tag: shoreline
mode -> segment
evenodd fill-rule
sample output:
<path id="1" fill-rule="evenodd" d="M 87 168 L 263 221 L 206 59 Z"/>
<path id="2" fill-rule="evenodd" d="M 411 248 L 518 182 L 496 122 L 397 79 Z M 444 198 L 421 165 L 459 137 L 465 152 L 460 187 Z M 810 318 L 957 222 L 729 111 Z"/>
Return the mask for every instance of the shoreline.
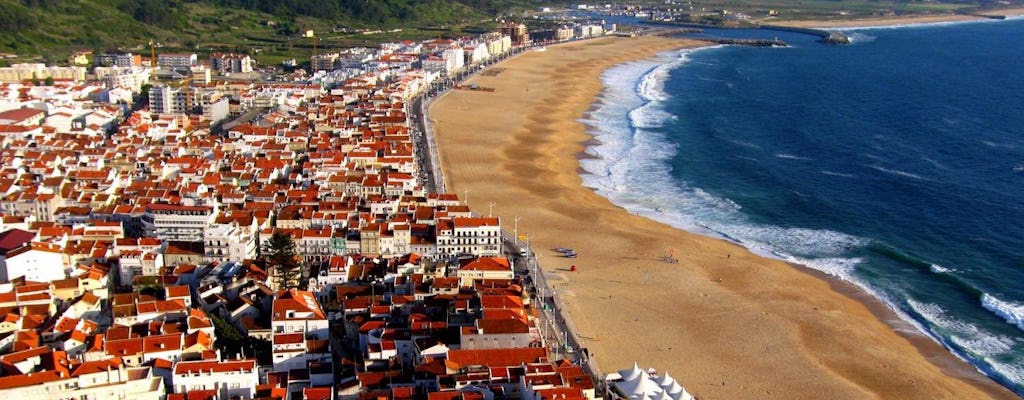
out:
<path id="1" fill-rule="evenodd" d="M 975 14 L 916 15 L 852 19 L 818 20 L 777 20 L 773 19 L 764 21 L 772 25 L 777 25 L 802 28 L 821 28 L 825 29 L 842 28 L 850 29 L 872 27 L 870 28 L 899 27 L 909 25 L 915 25 L 936 24 L 956 22 L 974 22 L 988 20 L 992 16 L 1014 17 L 1024 15 L 1024 8 L 1009 8 L 1002 9 L 985 10 Z"/>
<path id="2" fill-rule="evenodd" d="M 791 261 L 777 255 L 767 255 L 756 252 L 756 256 L 779 261 L 789 265 L 798 271 L 829 283 L 832 290 L 863 303 L 879 320 L 890 326 L 892 330 L 913 344 L 915 348 L 948 375 L 971 383 L 992 396 L 997 397 L 1010 390 L 994 378 L 985 374 L 978 367 L 949 348 L 908 315 L 904 314 L 860 284 L 798 262 Z M 716 231 L 703 225 L 698 225 L 701 229 L 690 229 L 675 226 L 668 222 L 660 221 L 644 213 L 635 214 L 692 234 L 726 242 L 741 248 L 748 252 L 754 252 L 743 243 L 722 232 Z M 578 161 L 601 158 L 590 154 L 589 150 L 603 143 L 592 131 L 601 129 L 589 122 L 581 122 L 586 128 L 589 138 L 583 144 L 583 150 L 575 157 Z M 604 88 L 592 105 L 582 116 L 583 120 L 594 121 L 591 117 L 600 107 L 605 92 Z M 671 53 L 682 51 L 695 51 L 719 46 L 713 43 L 708 45 L 678 50 Z M 652 69 L 639 76 L 632 86 L 640 85 L 654 70 Z M 577 169 L 580 175 L 592 174 L 581 166 Z M 626 213 L 635 213 L 627 208 L 612 202 Z M 585 186 L 589 190 L 597 193 L 597 189 Z M 657 68 L 666 64 L 659 64 Z"/>
<path id="3" fill-rule="evenodd" d="M 451 188 L 473 188 L 470 202 L 491 201 L 515 214 L 498 212 L 506 221 L 523 214 L 543 221 L 520 222 L 520 232 L 533 232 L 535 251 L 544 255 L 541 263 L 550 281 L 557 282 L 560 299 L 565 303 L 582 336 L 604 338 L 586 342 L 601 365 L 611 371 L 627 367 L 631 359 L 676 375 L 688 390 L 704 398 L 762 397 L 781 387 L 784 380 L 794 380 L 792 389 L 803 389 L 797 398 L 874 396 L 908 398 L 952 397 L 977 390 L 993 397 L 1017 398 L 1007 389 L 984 376 L 914 327 L 915 338 L 906 334 L 885 317 L 899 318 L 883 303 L 855 285 L 802 266 L 762 258 L 733 243 L 686 232 L 643 217 L 636 217 L 582 185 L 577 162 L 593 138 L 578 120 L 594 104 L 604 87 L 599 74 L 614 64 L 651 57 L 656 52 L 695 46 L 695 42 L 663 39 L 643 51 L 619 49 L 618 61 L 602 61 L 595 75 L 592 70 L 583 77 L 597 80 L 595 93 L 574 95 L 567 100 L 558 88 L 548 99 L 559 102 L 545 113 L 542 105 L 531 104 L 524 118 L 511 117 L 512 126 L 526 127 L 526 122 L 556 125 L 562 129 L 572 125 L 575 132 L 563 141 L 542 141 L 552 149 L 539 149 L 544 156 L 569 155 L 568 159 L 532 157 L 516 148 L 531 145 L 530 129 L 507 129 L 512 137 L 488 137 L 483 145 L 471 134 L 452 145 L 450 118 L 480 99 L 480 94 L 460 93 L 446 112 L 440 98 L 435 103 L 438 128 L 442 163 Z M 840 357 L 833 357 L 836 330 L 831 325 L 842 325 L 842 329 L 865 329 L 858 337 L 884 344 L 891 354 L 859 362 L 842 362 L 865 348 L 845 346 Z M 637 332 L 632 336 L 608 325 L 636 329 L 636 323 L 664 312 L 674 315 L 668 305 L 681 303 L 692 306 L 697 317 L 688 319 L 665 332 Z M 862 369 L 884 358 L 883 369 L 899 366 L 909 351 L 917 354 L 912 374 L 928 384 L 909 391 L 892 381 L 904 378 Z M 702 362 L 696 367 L 668 361 L 664 353 L 677 353 L 672 346 L 658 348 L 656 354 L 635 344 L 634 336 L 667 341 L 685 346 L 686 359 L 703 359 L 709 352 L 727 360 Z M 662 243 L 643 245 L 645 240 L 664 242 L 667 236 L 681 236 L 683 251 L 674 271 L 666 271 L 654 259 Z M 547 250 L 561 243 L 584 250 L 577 261 L 586 267 L 579 273 L 559 273 L 570 261 L 554 258 Z M 699 297 L 719 297 L 731 314 L 745 307 L 743 322 L 735 323 L 707 320 L 723 310 L 720 304 L 706 304 Z M 471 156 L 478 151 L 503 159 L 493 173 L 482 177 L 472 171 L 478 161 Z M 570 243 L 580 229 L 584 224 L 596 234 L 610 232 L 625 237 L 588 243 Z M 700 293 L 698 299 L 649 299 L 647 294 L 680 295 L 671 278 L 687 278 L 679 283 Z M 753 338 L 757 345 L 776 343 L 768 350 L 744 343 L 736 335 L 750 329 L 749 321 L 768 332 Z M 782 297 L 751 282 L 785 286 L 773 280 L 761 281 L 763 275 L 777 276 L 790 283 Z M 805 291 L 807 285 L 826 288 L 832 293 L 807 299 L 793 298 L 792 288 Z M 549 50 L 564 49 L 566 53 L 593 46 L 615 45 L 613 40 L 603 39 L 599 42 L 549 46 Z M 636 276 L 609 267 L 587 264 L 604 261 L 643 272 L 638 286 Z M 614 316 L 593 316 L 614 310 L 627 310 L 624 315 L 637 316 L 632 322 L 612 321 Z M 769 365 L 745 366 L 745 358 L 769 352 Z M 827 305 L 829 323 L 818 322 L 819 305 L 808 316 L 807 304 Z M 630 251 L 631 258 L 603 248 L 608 241 Z M 607 305 L 601 301 L 615 297 L 641 304 Z M 726 329 L 707 331 L 693 321 L 726 326 Z M 630 224 L 633 231 L 608 228 L 607 222 Z M 551 117 L 550 110 L 576 117 L 569 121 Z M 549 172 L 554 185 L 531 179 Z M 697 250 L 709 249 L 720 255 L 699 256 Z M 733 256 L 726 263 L 719 259 L 723 250 Z M 576 86 L 575 81 L 562 81 L 559 87 Z M 531 163 L 515 163 L 516 157 L 527 157 Z M 663 282 L 654 282 L 651 275 L 665 275 Z M 568 73 L 568 69 L 553 67 L 552 73 Z M 501 181 L 510 181 L 513 190 L 502 188 Z M 730 336 L 733 340 L 718 342 L 717 336 Z M 772 366 L 774 360 L 787 363 L 787 367 Z M 772 301 L 770 305 L 760 304 L 763 296 Z M 694 340 L 681 340 L 675 336 L 694 336 Z M 498 79 L 483 79 L 492 87 Z M 906 342 L 894 344 L 893 336 Z M 554 212 L 542 206 L 547 201 Z M 493 161 L 487 158 L 482 165 L 490 165 Z M 514 90 L 506 81 L 505 90 Z M 593 252 L 602 258 L 587 257 Z M 538 203 L 526 201 L 535 196 Z M 911 386 L 919 382 L 911 377 Z M 731 264 L 744 264 L 735 269 Z"/>

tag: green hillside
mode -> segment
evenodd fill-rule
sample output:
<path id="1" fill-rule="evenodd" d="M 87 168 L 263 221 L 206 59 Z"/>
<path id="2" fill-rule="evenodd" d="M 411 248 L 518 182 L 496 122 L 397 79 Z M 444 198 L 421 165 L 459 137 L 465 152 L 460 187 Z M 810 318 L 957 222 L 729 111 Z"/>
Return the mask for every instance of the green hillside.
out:
<path id="1" fill-rule="evenodd" d="M 117 48 L 148 54 L 150 40 L 160 44 L 157 52 L 180 50 L 199 51 L 256 51 L 270 58 L 292 54 L 304 54 L 312 45 L 311 39 L 301 38 L 301 31 L 315 30 L 322 48 L 356 46 L 387 39 L 447 36 L 460 33 L 462 29 L 484 26 L 501 12 L 529 9 L 554 2 L 542 0 L 192 0 L 0 0 L 0 52 L 17 54 L 22 58 L 37 56 L 48 61 L 61 62 L 74 50 L 101 50 Z M 387 31 L 401 27 L 401 32 L 371 35 L 356 32 L 365 29 Z"/>

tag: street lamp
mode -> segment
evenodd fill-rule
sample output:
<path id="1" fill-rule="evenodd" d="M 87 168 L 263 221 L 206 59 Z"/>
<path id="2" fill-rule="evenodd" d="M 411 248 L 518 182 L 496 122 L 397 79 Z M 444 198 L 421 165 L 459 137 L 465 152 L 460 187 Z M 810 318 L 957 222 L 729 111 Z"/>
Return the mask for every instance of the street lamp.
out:
<path id="1" fill-rule="evenodd" d="M 517 251 L 519 246 L 518 227 L 518 223 L 521 217 L 515 216 L 513 222 L 514 220 L 514 242 L 517 249 Z"/>

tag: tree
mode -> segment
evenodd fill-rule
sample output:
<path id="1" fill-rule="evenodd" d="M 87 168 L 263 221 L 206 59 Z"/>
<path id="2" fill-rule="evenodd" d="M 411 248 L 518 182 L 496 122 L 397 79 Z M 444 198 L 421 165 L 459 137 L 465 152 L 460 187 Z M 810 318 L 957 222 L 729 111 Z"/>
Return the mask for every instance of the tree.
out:
<path id="1" fill-rule="evenodd" d="M 302 275 L 301 266 L 297 252 L 297 247 L 293 239 L 287 234 L 278 231 L 273 233 L 267 244 L 267 262 L 272 271 L 272 278 L 276 281 L 280 288 L 302 288 Z"/>

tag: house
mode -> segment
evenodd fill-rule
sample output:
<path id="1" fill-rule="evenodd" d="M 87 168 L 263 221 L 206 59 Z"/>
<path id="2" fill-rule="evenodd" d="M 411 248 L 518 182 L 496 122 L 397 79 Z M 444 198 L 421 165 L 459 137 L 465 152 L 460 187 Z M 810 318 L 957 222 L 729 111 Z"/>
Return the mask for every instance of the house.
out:
<path id="1" fill-rule="evenodd" d="M 312 362 L 330 362 L 330 344 L 327 318 L 313 292 L 290 289 L 278 291 L 272 305 L 271 319 L 272 341 L 274 353 L 273 365 L 274 371 L 307 370 Z"/>
<path id="2" fill-rule="evenodd" d="M 0 112 L 0 125 L 8 125 L 26 127 L 37 127 L 41 125 L 46 117 L 46 112 L 43 110 L 32 108 L 22 108 Z"/>
<path id="3" fill-rule="evenodd" d="M 514 278 L 514 272 L 508 259 L 501 257 L 480 257 L 476 258 L 459 260 L 458 268 L 456 275 L 459 279 L 460 286 L 465 287 L 472 286 L 474 281 L 479 280 L 510 280 Z"/>

